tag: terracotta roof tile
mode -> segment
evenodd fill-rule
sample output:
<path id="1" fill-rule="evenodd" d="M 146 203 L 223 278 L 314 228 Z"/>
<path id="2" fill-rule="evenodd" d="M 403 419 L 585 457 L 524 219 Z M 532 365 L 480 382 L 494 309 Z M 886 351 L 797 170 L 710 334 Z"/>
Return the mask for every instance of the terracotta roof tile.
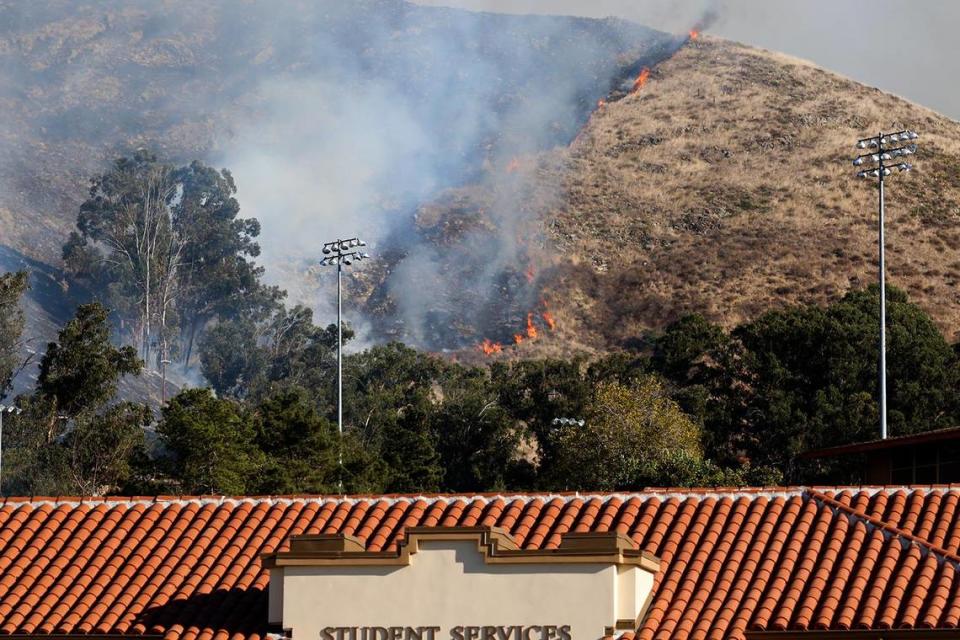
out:
<path id="1" fill-rule="evenodd" d="M 637 633 L 618 636 L 629 640 L 675 637 L 742 638 L 747 630 L 954 628 L 960 623 L 960 487 L 891 488 L 824 488 L 813 489 L 695 490 L 650 490 L 634 494 L 560 495 L 231 498 L 218 497 L 9 499 L 0 504 L 0 632 L 36 634 L 161 634 L 170 640 L 260 640 L 265 638 L 267 573 L 260 568 L 260 554 L 286 547 L 291 534 L 345 532 L 362 538 L 370 550 L 392 548 L 408 526 L 495 525 L 507 529 L 522 548 L 556 548 L 566 531 L 619 531 L 662 560 L 648 613 Z"/>

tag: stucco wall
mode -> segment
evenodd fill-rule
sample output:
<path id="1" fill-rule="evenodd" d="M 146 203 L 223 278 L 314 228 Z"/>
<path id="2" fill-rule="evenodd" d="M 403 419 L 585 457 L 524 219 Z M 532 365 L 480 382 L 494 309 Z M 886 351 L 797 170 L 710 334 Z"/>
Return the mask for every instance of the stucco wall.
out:
<path id="1" fill-rule="evenodd" d="M 593 640 L 603 636 L 605 629 L 646 601 L 653 575 L 634 566 L 621 568 L 610 564 L 485 564 L 475 542 L 438 540 L 421 542 L 419 552 L 411 555 L 409 566 L 287 566 L 283 570 L 282 625 L 292 630 L 295 640 L 320 640 L 324 627 L 397 627 L 440 626 L 437 638 L 451 638 L 450 630 L 459 626 L 522 626 L 569 625 L 574 640 Z"/>

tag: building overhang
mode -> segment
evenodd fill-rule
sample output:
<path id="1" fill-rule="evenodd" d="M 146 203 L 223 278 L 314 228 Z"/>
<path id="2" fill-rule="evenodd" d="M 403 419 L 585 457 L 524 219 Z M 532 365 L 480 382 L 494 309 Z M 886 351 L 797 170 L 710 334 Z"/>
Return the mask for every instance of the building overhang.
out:
<path id="1" fill-rule="evenodd" d="M 562 536 L 559 548 L 549 549 L 520 549 L 506 531 L 495 527 L 411 527 L 406 530 L 404 538 L 394 550 L 367 552 L 363 540 L 346 534 L 327 534 L 296 536 L 291 539 L 289 551 L 269 553 L 261 556 L 265 568 L 297 566 L 406 566 L 410 564 L 411 556 L 419 552 L 423 543 L 431 541 L 474 541 L 485 564 L 597 564 L 634 565 L 654 573 L 660 570 L 660 560 L 654 555 L 638 549 L 630 538 L 616 532 L 590 533 L 568 533 Z"/>

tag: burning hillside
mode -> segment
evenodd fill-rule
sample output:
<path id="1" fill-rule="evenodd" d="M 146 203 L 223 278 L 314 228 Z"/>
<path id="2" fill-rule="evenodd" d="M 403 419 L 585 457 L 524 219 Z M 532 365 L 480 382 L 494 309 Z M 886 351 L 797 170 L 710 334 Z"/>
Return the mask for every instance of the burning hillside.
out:
<path id="1" fill-rule="evenodd" d="M 477 236 L 444 236 L 441 253 L 452 258 L 443 264 L 463 286 L 462 297 L 452 308 L 469 310 L 463 315 L 453 313 L 435 328 L 444 345 L 458 344 L 488 357 L 600 350 L 619 347 L 685 313 L 700 312 L 728 326 L 787 303 L 828 301 L 875 280 L 874 193 L 852 177 L 847 156 L 862 132 L 903 125 L 923 130 L 925 142 L 916 174 L 892 189 L 888 233 L 893 257 L 888 261 L 893 283 L 904 288 L 954 336 L 960 327 L 960 226 L 960 125 L 924 108 L 839 77 L 801 61 L 702 36 L 694 30 L 684 48 L 656 65 L 642 60 L 599 102 L 593 116 L 568 149 L 525 160 L 535 175 L 511 204 L 532 221 L 521 235 L 537 276 L 532 283 L 524 276 L 525 264 L 509 265 L 501 273 L 495 302 L 475 310 L 473 280 L 460 261 L 462 246 L 477 247 Z M 465 188 L 424 208 L 432 211 L 424 232 L 454 228 L 459 211 L 476 210 L 474 229 L 497 228 L 485 214 L 491 193 L 479 187 Z M 885 119 L 883 114 L 899 114 L 897 123 Z M 551 307 L 537 306 L 546 296 Z"/>
<path id="2" fill-rule="evenodd" d="M 88 182 L 113 156 L 146 146 L 176 162 L 197 158 L 233 170 L 244 215 L 260 218 L 267 275 L 301 301 L 314 305 L 320 322 L 329 317 L 332 277 L 316 266 L 321 242 L 344 234 L 366 236 L 375 258 L 346 280 L 352 320 L 369 340 L 399 339 L 421 347 L 480 358 L 614 348 L 693 310 L 729 325 L 785 302 L 827 300 L 872 280 L 873 225 L 869 190 L 851 180 L 845 152 L 864 131 L 901 124 L 919 129 L 925 136 L 917 174 L 891 193 L 891 280 L 909 291 L 951 334 L 960 328 L 960 240 L 955 223 L 960 215 L 960 126 L 932 112 L 788 58 L 702 36 L 703 23 L 679 37 L 614 20 L 503 16 L 419 7 L 396 0 L 248 3 L 242 12 L 225 2 L 191 3 L 178 0 L 149 8 L 119 2 L 36 4 L 0 1 L 0 102 L 4 107 L 0 128 L 0 228 L 10 245 L 54 265 Z M 903 122 L 883 120 L 894 112 Z"/>

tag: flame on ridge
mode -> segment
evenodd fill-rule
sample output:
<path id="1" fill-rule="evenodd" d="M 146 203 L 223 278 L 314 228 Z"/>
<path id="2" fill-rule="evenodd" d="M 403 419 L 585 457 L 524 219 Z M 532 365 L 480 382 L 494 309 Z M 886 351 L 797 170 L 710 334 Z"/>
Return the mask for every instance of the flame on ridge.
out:
<path id="1" fill-rule="evenodd" d="M 648 67 L 644 67 L 639 74 L 634 82 L 631 92 L 634 93 L 638 92 L 646 83 L 649 78 L 651 72 Z"/>
<path id="2" fill-rule="evenodd" d="M 536 340 L 540 337 L 542 329 L 536 324 L 535 319 L 538 314 L 532 311 L 527 313 L 525 326 L 522 331 L 517 332 L 513 336 L 513 340 L 514 344 L 519 345 L 526 341 L 531 341 Z M 548 303 L 544 298 L 540 302 L 544 310 L 540 312 L 539 318 L 548 330 L 553 331 L 557 328 L 557 322 L 553 315 L 549 310 Z M 482 342 L 477 345 L 477 349 L 489 356 L 502 353 L 504 348 L 503 344 L 485 338 Z"/>

